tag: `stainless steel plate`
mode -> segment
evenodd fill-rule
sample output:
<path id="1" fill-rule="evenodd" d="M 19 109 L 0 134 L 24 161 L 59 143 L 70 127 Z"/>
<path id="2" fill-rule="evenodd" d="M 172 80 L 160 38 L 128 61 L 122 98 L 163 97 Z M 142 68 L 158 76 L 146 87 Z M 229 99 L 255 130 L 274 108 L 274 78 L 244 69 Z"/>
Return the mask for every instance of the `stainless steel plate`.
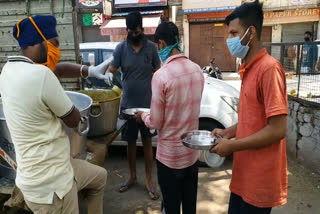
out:
<path id="1" fill-rule="evenodd" d="M 130 116 L 134 116 L 136 112 L 142 111 L 143 112 L 150 113 L 150 109 L 148 108 L 128 108 L 130 109 L 126 109 L 121 112 L 124 113 L 126 115 Z"/>
<path id="2" fill-rule="evenodd" d="M 186 133 L 181 136 L 182 141 L 185 146 L 192 149 L 199 150 L 208 150 L 212 148 L 212 147 L 217 144 L 215 142 L 218 137 L 213 137 L 211 136 L 211 132 L 207 131 L 194 130 Z"/>

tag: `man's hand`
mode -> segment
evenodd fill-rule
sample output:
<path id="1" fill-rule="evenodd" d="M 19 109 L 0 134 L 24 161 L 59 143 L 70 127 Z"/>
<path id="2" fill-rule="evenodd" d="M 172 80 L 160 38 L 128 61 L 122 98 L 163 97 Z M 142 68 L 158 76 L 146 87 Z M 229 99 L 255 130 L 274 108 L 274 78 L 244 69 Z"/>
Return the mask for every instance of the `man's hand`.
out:
<path id="1" fill-rule="evenodd" d="M 233 144 L 234 142 L 230 140 L 223 138 L 221 139 L 217 139 L 216 143 L 218 144 L 214 146 L 210 149 L 211 154 L 212 153 L 216 153 L 222 157 L 225 157 L 233 153 Z"/>
<path id="2" fill-rule="evenodd" d="M 225 137 L 226 135 L 226 129 L 219 129 L 217 128 L 213 130 L 211 135 L 214 137 L 215 136 L 221 136 L 223 138 L 227 138 Z"/>
<path id="3" fill-rule="evenodd" d="M 138 123 L 143 123 L 142 117 L 142 113 L 144 113 L 140 111 L 135 113 L 135 118 Z"/>
<path id="4" fill-rule="evenodd" d="M 230 139 L 234 137 L 235 137 L 236 129 L 237 125 L 233 126 L 227 129 L 219 129 L 217 128 L 213 130 L 211 135 L 214 137 L 215 136 L 219 136 L 225 139 Z"/>
<path id="5" fill-rule="evenodd" d="M 90 66 L 88 72 L 88 76 L 90 77 L 94 77 L 99 79 L 103 79 L 108 85 L 112 85 L 113 75 L 113 74 L 107 71 L 109 66 L 111 63 L 113 59 L 113 57 L 110 57 L 110 58 L 106 60 L 102 63 L 96 66 Z"/>

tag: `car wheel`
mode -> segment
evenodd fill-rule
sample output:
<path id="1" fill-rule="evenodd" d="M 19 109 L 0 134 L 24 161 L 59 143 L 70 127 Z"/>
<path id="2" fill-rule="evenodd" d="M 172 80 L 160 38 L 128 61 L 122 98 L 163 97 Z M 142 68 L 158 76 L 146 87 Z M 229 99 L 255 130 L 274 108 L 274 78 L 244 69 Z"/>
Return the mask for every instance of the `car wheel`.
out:
<path id="1" fill-rule="evenodd" d="M 220 167 L 223 163 L 225 159 L 224 157 L 220 157 L 220 156 L 214 153 L 210 153 L 209 151 L 201 151 L 199 160 L 203 163 L 203 162 L 207 164 L 208 166 L 212 168 L 216 168 Z M 212 131 L 216 128 L 224 128 L 221 124 L 214 120 L 208 119 L 200 119 L 199 124 L 199 130 L 203 130 Z M 201 165 L 200 163 L 198 164 Z"/>
<path id="2" fill-rule="evenodd" d="M 212 131 L 216 128 L 224 128 L 221 124 L 214 120 L 210 119 L 200 119 L 199 122 L 199 130 L 203 130 Z"/>

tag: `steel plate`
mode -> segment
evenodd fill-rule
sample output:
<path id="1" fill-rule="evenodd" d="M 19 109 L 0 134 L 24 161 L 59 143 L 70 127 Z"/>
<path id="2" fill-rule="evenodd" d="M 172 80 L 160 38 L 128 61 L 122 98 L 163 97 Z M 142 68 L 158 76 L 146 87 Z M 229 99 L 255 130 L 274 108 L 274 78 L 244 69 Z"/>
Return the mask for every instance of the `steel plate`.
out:
<path id="1" fill-rule="evenodd" d="M 140 111 L 143 112 L 150 113 L 150 109 L 148 108 L 128 108 L 130 109 L 126 109 L 121 112 L 124 113 L 126 115 L 130 116 L 134 116 L 135 114 L 136 113 Z"/>
<path id="2" fill-rule="evenodd" d="M 218 137 L 213 137 L 211 136 L 211 132 L 207 131 L 194 130 L 186 133 L 181 136 L 182 141 L 185 146 L 192 149 L 199 150 L 208 150 L 217 144 L 215 142 Z"/>

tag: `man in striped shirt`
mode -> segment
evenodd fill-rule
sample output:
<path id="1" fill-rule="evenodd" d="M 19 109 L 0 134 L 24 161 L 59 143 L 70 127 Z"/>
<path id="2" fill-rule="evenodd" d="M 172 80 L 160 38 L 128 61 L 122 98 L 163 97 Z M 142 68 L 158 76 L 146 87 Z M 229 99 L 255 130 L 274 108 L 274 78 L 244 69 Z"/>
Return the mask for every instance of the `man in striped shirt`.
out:
<path id="1" fill-rule="evenodd" d="M 200 110 L 200 105 L 204 84 L 204 78 L 201 68 L 182 54 L 179 44 L 179 34 L 177 26 L 171 22 L 163 22 L 158 27 L 155 34 L 155 41 L 157 42 L 159 51 L 158 53 L 160 58 L 164 64 L 154 75 L 152 81 L 152 93 L 151 110 L 150 114 L 140 112 L 136 114 L 137 121 L 142 121 L 150 128 L 157 129 L 159 132 L 156 159 L 157 157 L 158 179 L 163 197 L 163 203 L 166 214 L 173 214 L 180 213 L 180 207 L 182 202 L 183 213 L 196 213 L 196 207 L 198 176 L 198 169 L 196 165 L 199 156 L 199 152 L 183 146 L 180 136 L 189 131 L 198 129 L 198 121 Z"/>

